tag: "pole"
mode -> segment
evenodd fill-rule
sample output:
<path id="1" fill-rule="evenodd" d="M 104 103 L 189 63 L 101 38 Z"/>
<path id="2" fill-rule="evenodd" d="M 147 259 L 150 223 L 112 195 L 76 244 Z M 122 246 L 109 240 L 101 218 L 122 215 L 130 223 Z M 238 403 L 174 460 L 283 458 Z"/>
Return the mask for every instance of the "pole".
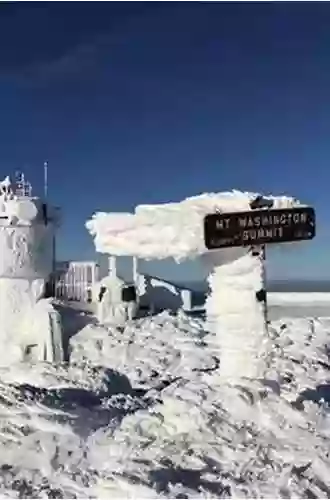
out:
<path id="1" fill-rule="evenodd" d="M 44 195 L 45 199 L 47 199 L 48 191 L 48 163 L 46 160 L 44 163 Z"/>
<path id="2" fill-rule="evenodd" d="M 133 281 L 136 285 L 137 284 L 138 276 L 138 260 L 136 256 L 134 256 L 133 259 Z"/>
<path id="3" fill-rule="evenodd" d="M 116 264 L 116 256 L 112 255 L 110 255 L 109 260 L 109 276 L 114 277 L 118 276 L 117 275 Z"/>
<path id="4" fill-rule="evenodd" d="M 262 260 L 263 277 L 264 291 L 264 299 L 263 303 L 264 309 L 264 316 L 266 324 L 267 326 L 268 324 L 268 312 L 267 293 L 267 284 L 266 265 L 266 245 L 263 245 L 262 250 L 262 256 L 261 254 Z"/>
<path id="5" fill-rule="evenodd" d="M 265 327 L 268 332 L 268 314 L 267 295 L 266 272 L 266 245 L 264 244 L 257 249 L 251 246 L 251 252 L 256 258 L 260 258 L 261 262 L 262 270 L 262 289 L 256 292 L 256 298 L 259 302 L 263 301 L 263 314 L 265 323 Z M 273 200 L 267 200 L 262 197 L 263 196 L 259 196 L 250 203 L 251 210 L 256 210 L 262 208 L 270 209 L 273 205 Z"/>

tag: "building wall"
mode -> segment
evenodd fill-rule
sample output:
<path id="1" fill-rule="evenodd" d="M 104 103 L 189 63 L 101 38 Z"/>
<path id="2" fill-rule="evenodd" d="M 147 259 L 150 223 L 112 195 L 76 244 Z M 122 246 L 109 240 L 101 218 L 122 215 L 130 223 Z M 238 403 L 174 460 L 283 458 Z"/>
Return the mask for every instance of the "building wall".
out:
<path id="1" fill-rule="evenodd" d="M 10 226 L 0 225 L 0 278 L 22 278 L 29 279 L 46 278 L 52 272 L 53 262 L 53 236 L 54 234 L 52 225 L 44 225 L 39 223 L 29 226 Z"/>
<path id="2" fill-rule="evenodd" d="M 37 302 L 43 295 L 45 284 L 52 272 L 53 258 L 53 242 L 55 226 L 45 213 L 47 206 L 38 199 L 33 198 L 15 198 L 7 193 L 0 196 L 0 323 L 0 344 L 7 347 L 0 354 L 0 364 L 12 363 L 21 360 L 24 343 L 25 325 L 24 321 L 32 313 Z"/>

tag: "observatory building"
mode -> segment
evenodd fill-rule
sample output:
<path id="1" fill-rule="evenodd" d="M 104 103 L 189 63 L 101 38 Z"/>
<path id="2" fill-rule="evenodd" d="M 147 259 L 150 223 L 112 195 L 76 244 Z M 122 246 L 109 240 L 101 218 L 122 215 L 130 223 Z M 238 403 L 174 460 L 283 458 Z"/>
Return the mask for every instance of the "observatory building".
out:
<path id="1" fill-rule="evenodd" d="M 41 300 L 44 296 L 45 286 L 54 268 L 55 260 L 55 230 L 59 223 L 59 216 L 58 209 L 49 205 L 46 201 L 32 195 L 32 188 L 30 183 L 26 181 L 23 174 L 17 174 L 13 183 L 8 176 L 0 184 L 0 335 L 1 345 L 7 348 L 0 353 L 0 364 L 6 364 L 21 360 L 32 353 L 39 359 L 54 361 L 54 346 L 49 344 L 49 314 L 52 306 L 47 300 Z"/>

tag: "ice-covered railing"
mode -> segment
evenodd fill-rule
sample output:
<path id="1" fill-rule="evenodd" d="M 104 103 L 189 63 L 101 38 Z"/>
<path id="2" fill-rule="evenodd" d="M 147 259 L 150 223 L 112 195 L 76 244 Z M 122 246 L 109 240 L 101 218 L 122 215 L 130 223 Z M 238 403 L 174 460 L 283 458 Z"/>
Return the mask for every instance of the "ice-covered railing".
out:
<path id="1" fill-rule="evenodd" d="M 244 377 L 258 377 L 263 375 L 267 367 L 267 358 L 270 348 L 268 343 L 267 326 L 264 314 L 264 304 L 258 300 L 258 292 L 264 288 L 264 263 L 261 252 L 256 251 L 252 252 L 250 247 L 229 248 L 209 251 L 205 246 L 204 235 L 204 219 L 206 215 L 216 213 L 227 213 L 252 211 L 251 202 L 261 197 L 258 193 L 234 191 L 230 192 L 204 194 L 186 199 L 180 202 L 155 205 L 143 205 L 137 206 L 134 213 L 96 213 L 85 225 L 94 238 L 95 246 L 98 252 L 119 256 L 130 256 L 146 259 L 163 259 L 172 257 L 178 262 L 190 258 L 200 257 L 209 270 L 209 281 L 211 292 L 206 302 L 208 328 L 214 333 L 220 349 L 221 359 L 220 365 L 221 377 L 232 379 Z M 285 196 L 262 196 L 263 201 L 271 201 L 272 209 L 290 209 L 303 206 L 296 198 Z"/>
<path id="2" fill-rule="evenodd" d="M 177 262 L 203 254 L 206 250 L 204 243 L 203 220 L 206 214 L 218 212 L 233 212 L 250 210 L 250 202 L 260 195 L 256 193 L 234 191 L 230 192 L 204 194 L 186 199 L 180 202 L 154 205 L 141 205 L 137 206 L 134 213 L 111 213 L 97 212 L 85 225 L 94 238 L 95 246 L 98 252 L 121 256 L 135 256 L 145 259 L 162 259 L 173 257 Z M 273 208 L 290 208 L 301 205 L 295 198 L 284 196 L 276 197 L 271 196 L 263 198 L 274 201 Z"/>

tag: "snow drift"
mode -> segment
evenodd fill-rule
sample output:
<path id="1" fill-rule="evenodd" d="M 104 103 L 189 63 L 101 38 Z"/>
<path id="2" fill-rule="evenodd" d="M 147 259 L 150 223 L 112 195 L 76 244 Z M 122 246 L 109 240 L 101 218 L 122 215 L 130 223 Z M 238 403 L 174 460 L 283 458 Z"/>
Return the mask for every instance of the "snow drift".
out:
<path id="1" fill-rule="evenodd" d="M 176 317 L 163 313 L 155 317 L 130 322 L 123 328 L 104 329 L 90 324 L 71 339 L 72 352 L 70 365 L 53 366 L 47 363 L 0 369 L 0 445 L 5 451 L 0 466 L 0 493 L 6 498 L 250 498 L 328 498 L 330 494 L 329 423 L 327 404 L 329 400 L 328 361 L 329 320 L 281 320 L 273 325 L 271 331 L 273 357 L 265 380 L 218 385 L 219 362 L 213 336 L 205 332 L 203 320 L 181 314 Z"/>

